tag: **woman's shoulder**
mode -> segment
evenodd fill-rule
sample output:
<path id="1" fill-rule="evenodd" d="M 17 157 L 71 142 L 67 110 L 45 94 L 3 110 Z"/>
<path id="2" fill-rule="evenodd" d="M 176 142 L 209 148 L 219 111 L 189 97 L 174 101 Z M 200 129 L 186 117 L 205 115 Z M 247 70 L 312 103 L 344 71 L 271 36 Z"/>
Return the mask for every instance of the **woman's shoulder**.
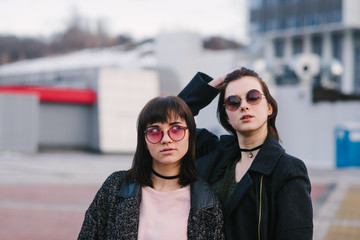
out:
<path id="1" fill-rule="evenodd" d="M 237 143 L 237 139 L 235 136 L 227 134 L 219 135 L 215 134 L 217 133 L 212 132 L 205 128 L 197 128 L 197 137 L 196 135 L 197 140 L 197 144 L 200 144 L 200 146 L 202 142 L 209 142 L 209 141 L 213 142 L 214 145 L 218 145 L 222 147 L 222 148 L 226 148 L 234 145 L 238 145 Z"/>
<path id="2" fill-rule="evenodd" d="M 102 187 L 105 188 L 109 187 L 114 188 L 119 188 L 123 183 L 126 177 L 127 171 L 115 171 L 107 177 L 107 178 L 104 182 Z"/>
<path id="3" fill-rule="evenodd" d="M 308 176 L 307 169 L 307 168 L 304 162 L 300 159 L 296 157 L 285 152 L 279 160 L 277 164 L 275 172 L 276 172 L 286 178 L 290 178 L 298 176 Z"/>
<path id="4" fill-rule="evenodd" d="M 213 207 L 216 203 L 216 197 L 210 185 L 206 182 L 203 179 L 199 178 L 191 184 L 190 188 L 191 194 L 191 201 L 192 207 L 199 208 L 204 208 Z"/>
<path id="5" fill-rule="evenodd" d="M 262 158 L 266 159 L 270 158 L 277 159 L 273 161 L 274 167 L 275 172 L 281 172 L 281 173 L 286 175 L 299 172 L 307 172 L 306 167 L 303 161 L 299 158 L 288 153 L 280 144 L 275 138 L 272 134 L 269 134 L 265 142 L 265 147 L 262 152 L 260 149 Z"/>
<path id="6" fill-rule="evenodd" d="M 289 169 L 306 168 L 305 163 L 300 159 L 299 158 L 289 154 L 286 152 L 285 152 L 280 160 L 281 161 L 283 166 Z"/>
<path id="7" fill-rule="evenodd" d="M 116 181 L 122 179 L 124 179 L 128 171 L 122 170 L 120 171 L 116 171 L 109 175 L 107 179 L 107 181 Z"/>

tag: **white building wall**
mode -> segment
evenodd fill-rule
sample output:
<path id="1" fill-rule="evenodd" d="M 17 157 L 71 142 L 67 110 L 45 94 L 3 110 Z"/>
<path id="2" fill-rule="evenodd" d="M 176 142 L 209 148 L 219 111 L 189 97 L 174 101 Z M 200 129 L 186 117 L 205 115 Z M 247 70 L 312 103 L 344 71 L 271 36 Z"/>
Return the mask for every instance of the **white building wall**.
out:
<path id="1" fill-rule="evenodd" d="M 343 36 L 343 57 L 342 62 L 344 67 L 344 71 L 341 83 L 341 91 L 345 93 L 350 94 L 354 92 L 354 48 L 354 37 L 351 30 L 349 29 L 348 29 L 344 31 Z"/>
<path id="2" fill-rule="evenodd" d="M 360 1 L 358 0 L 343 0 L 343 14 L 342 12 L 343 18 L 343 22 L 345 26 L 358 27 L 360 27 L 360 13 L 359 15 L 360 7 Z"/>
<path id="3" fill-rule="evenodd" d="M 269 40 L 264 42 L 264 58 L 266 59 L 270 59 L 275 58 L 275 50 L 274 41 L 273 39 L 269 39 Z"/>
<path id="4" fill-rule="evenodd" d="M 17 151 L 30 153 L 34 153 L 38 150 L 39 136 L 39 100 L 36 94 L 26 94 L 0 93 L 0 151 Z"/>
<path id="5" fill-rule="evenodd" d="M 39 147 L 52 148 L 56 147 L 63 148 L 88 148 L 90 139 L 89 137 L 91 129 L 90 124 L 91 112 L 93 107 L 92 105 L 78 104 L 48 103 L 40 102 L 39 117 Z"/>
<path id="6" fill-rule="evenodd" d="M 292 42 L 292 38 L 290 37 L 286 37 L 285 40 L 284 53 L 284 57 L 285 61 L 290 61 L 292 57 L 293 49 Z"/>
<path id="7" fill-rule="evenodd" d="M 323 58 L 328 59 L 332 58 L 333 52 L 332 54 L 331 39 L 330 32 L 324 32 L 322 35 L 323 41 L 322 52 Z"/>
<path id="8" fill-rule="evenodd" d="M 345 123 L 352 122 L 360 122 L 360 101 L 330 103 L 332 102 L 311 103 L 312 96 L 310 88 L 306 87 L 291 87 L 278 87 L 274 96 L 278 103 L 279 111 L 277 121 L 277 126 L 283 146 L 289 154 L 293 155 L 303 160 L 308 167 L 321 167 L 332 168 L 336 166 L 336 161 L 335 154 L 336 148 L 335 139 L 336 141 L 335 131 L 336 127 Z"/>
<path id="9" fill-rule="evenodd" d="M 194 74 L 199 68 L 200 55 L 202 50 L 202 41 L 200 35 L 196 33 L 186 32 L 175 32 L 171 33 L 165 33 L 159 34 L 156 39 L 155 48 L 155 52 L 158 62 L 158 67 L 163 68 L 168 68 L 173 70 L 180 80 L 180 85 L 184 86 Z"/>
<path id="10" fill-rule="evenodd" d="M 136 148 L 137 136 L 136 124 L 138 115 L 147 102 L 151 99 L 159 95 L 159 84 L 158 77 L 155 71 L 134 69 L 104 68 L 99 71 L 98 86 L 98 103 L 99 133 L 99 151 L 106 153 L 127 153 L 134 152 Z"/>

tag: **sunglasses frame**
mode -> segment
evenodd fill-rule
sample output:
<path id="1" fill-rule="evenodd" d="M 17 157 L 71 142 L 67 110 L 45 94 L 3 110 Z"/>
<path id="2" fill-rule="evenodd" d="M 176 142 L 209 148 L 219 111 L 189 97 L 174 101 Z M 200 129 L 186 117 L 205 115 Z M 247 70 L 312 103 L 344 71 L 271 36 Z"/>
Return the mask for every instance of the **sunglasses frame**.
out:
<path id="1" fill-rule="evenodd" d="M 173 125 L 175 126 L 172 126 L 168 129 L 166 130 L 161 130 L 160 128 L 156 127 L 151 127 L 147 129 L 144 131 L 145 135 L 145 137 L 149 142 L 153 144 L 157 144 L 157 143 L 161 142 L 164 136 L 164 132 L 166 131 L 170 139 L 175 142 L 179 142 L 179 141 L 183 140 L 186 134 L 186 129 L 188 129 L 188 127 L 177 125 Z M 160 131 L 161 137 L 159 141 L 155 142 L 150 141 L 148 137 L 148 132 L 154 129 L 159 129 Z M 169 130 L 170 130 L 175 127 L 180 128 L 184 133 L 181 139 L 177 140 L 174 140 L 171 136 L 171 134 L 169 134 Z"/>
<path id="2" fill-rule="evenodd" d="M 234 111 L 238 110 L 242 103 L 243 99 L 236 95 L 230 95 L 224 100 L 224 104 L 223 105 L 226 109 L 230 111 Z M 246 94 L 246 98 L 245 98 L 247 103 L 251 105 L 256 105 L 260 103 L 262 99 L 265 95 L 260 92 L 259 90 L 255 89 L 250 89 Z M 231 108 L 227 108 L 230 106 L 227 104 L 226 105 L 227 100 L 231 97 L 236 97 L 239 101 L 239 103 L 235 105 L 229 105 L 232 106 L 237 107 L 233 109 Z M 258 97 L 256 100 L 256 101 L 249 100 L 248 96 L 250 92 L 255 91 L 259 93 L 260 93 L 259 99 Z"/>

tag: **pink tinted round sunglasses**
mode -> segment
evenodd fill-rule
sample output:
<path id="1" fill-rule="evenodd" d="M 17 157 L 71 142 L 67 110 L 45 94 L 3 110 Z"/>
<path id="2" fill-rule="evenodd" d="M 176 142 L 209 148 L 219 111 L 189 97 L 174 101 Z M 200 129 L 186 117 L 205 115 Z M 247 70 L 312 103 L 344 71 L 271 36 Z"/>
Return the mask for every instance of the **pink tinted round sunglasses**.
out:
<path id="1" fill-rule="evenodd" d="M 163 139 L 164 133 L 165 130 L 161 130 L 160 128 L 156 127 L 152 127 L 145 130 L 145 136 L 148 141 L 153 144 L 157 144 L 158 143 Z M 176 142 L 181 141 L 185 136 L 186 131 L 187 127 L 176 125 L 174 125 L 167 130 L 167 133 L 170 138 L 171 139 Z"/>

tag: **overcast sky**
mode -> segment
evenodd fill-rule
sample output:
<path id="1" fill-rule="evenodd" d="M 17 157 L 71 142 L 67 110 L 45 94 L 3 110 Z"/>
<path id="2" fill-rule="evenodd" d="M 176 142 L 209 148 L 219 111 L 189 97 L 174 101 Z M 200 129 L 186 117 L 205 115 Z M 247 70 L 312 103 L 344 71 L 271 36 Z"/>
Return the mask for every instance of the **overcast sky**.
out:
<path id="1" fill-rule="evenodd" d="M 54 33 L 62 31 L 66 27 L 66 23 L 74 13 L 74 8 L 83 17 L 88 20 L 90 26 L 95 24 L 98 19 L 104 21 L 107 31 L 111 34 L 127 33 L 138 39 L 154 36 L 160 32 L 166 32 L 180 30 L 185 30 L 198 32 L 203 35 L 220 35 L 237 40 L 241 40 L 246 38 L 246 31 L 247 11 L 246 0 L 0 0 L 0 34 L 13 34 L 23 36 L 40 36 L 47 37 Z"/>
<path id="2" fill-rule="evenodd" d="M 246 39 L 246 33 L 247 11 L 246 0 L 0 0 L 0 34 L 12 34 L 24 36 L 40 36 L 47 37 L 54 33 L 62 31 L 66 26 L 67 22 L 73 14 L 74 9 L 92 25 L 98 20 L 103 20 L 109 34 L 113 34 L 126 33 L 138 39 L 154 36 L 160 32 L 169 32 L 179 30 L 195 31 L 205 36 L 212 35 L 219 35 L 237 40 L 241 40 Z"/>

